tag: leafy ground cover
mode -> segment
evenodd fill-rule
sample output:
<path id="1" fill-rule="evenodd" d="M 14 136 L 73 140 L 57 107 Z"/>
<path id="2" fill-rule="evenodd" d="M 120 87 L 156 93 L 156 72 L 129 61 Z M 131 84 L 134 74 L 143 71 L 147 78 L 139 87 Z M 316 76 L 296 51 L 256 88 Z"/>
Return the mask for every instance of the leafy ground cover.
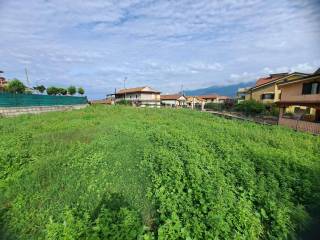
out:
<path id="1" fill-rule="evenodd" d="M 320 138 L 276 126 L 271 127 L 224 119 L 191 110 L 145 109 L 126 107 L 108 107 L 98 106 L 75 111 L 0 119 L 0 234 L 3 239 L 278 239 L 294 239 L 300 231 L 305 228 L 320 208 Z"/>

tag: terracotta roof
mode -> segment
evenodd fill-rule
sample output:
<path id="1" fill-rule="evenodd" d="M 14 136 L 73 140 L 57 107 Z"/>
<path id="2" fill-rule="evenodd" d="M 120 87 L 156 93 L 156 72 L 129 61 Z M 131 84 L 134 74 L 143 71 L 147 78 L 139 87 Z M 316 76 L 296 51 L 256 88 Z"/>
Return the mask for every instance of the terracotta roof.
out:
<path id="1" fill-rule="evenodd" d="M 211 94 L 213 95 L 208 95 L 198 96 L 199 98 L 204 99 L 215 99 L 219 96 L 215 94 Z"/>
<path id="2" fill-rule="evenodd" d="M 142 86 L 144 87 L 128 88 L 119 90 L 116 94 L 133 93 L 145 92 L 152 93 L 160 93 L 160 92 L 151 88 L 147 86 Z"/>
<path id="3" fill-rule="evenodd" d="M 219 100 L 226 100 L 231 98 L 227 96 L 218 96 Z"/>
<path id="4" fill-rule="evenodd" d="M 161 95 L 160 98 L 162 100 L 176 100 L 183 96 L 184 95 L 178 94 L 174 94 L 170 95 Z"/>
<path id="5" fill-rule="evenodd" d="M 254 86 L 259 86 L 270 82 L 272 81 L 280 78 L 284 76 L 277 76 L 279 75 L 274 76 L 270 75 L 269 77 L 260 78 L 256 81 L 256 85 Z"/>
<path id="6" fill-rule="evenodd" d="M 271 74 L 270 77 L 262 78 L 261 78 L 256 82 L 256 86 L 252 87 L 249 91 L 250 91 L 256 88 L 260 88 L 260 86 L 263 86 L 268 84 L 269 83 L 278 82 L 278 80 L 282 79 L 288 76 L 296 75 L 300 75 L 301 78 L 304 77 L 310 76 L 310 74 L 308 74 L 297 72 L 292 72 L 294 73 L 287 74 L 283 73 L 279 74 Z"/>

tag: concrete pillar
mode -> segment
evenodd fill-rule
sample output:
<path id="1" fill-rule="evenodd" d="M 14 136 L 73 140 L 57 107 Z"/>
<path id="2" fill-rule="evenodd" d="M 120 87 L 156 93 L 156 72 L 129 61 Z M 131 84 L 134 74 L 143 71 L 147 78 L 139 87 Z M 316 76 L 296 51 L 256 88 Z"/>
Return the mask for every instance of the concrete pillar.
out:
<path id="1" fill-rule="evenodd" d="M 201 103 L 201 111 L 205 111 L 204 106 L 205 106 L 205 102 L 203 100 Z"/>

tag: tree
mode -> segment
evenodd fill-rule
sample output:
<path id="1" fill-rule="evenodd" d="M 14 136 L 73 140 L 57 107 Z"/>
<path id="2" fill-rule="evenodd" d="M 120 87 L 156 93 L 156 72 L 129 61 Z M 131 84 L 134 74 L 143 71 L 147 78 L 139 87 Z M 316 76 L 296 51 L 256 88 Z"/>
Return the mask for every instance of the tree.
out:
<path id="1" fill-rule="evenodd" d="M 58 88 L 58 94 L 63 95 L 67 95 L 67 90 L 63 88 Z"/>
<path id="2" fill-rule="evenodd" d="M 83 88 L 81 87 L 79 87 L 78 90 L 78 94 L 83 95 L 85 92 Z"/>
<path id="3" fill-rule="evenodd" d="M 69 94 L 70 95 L 74 95 L 76 92 L 76 87 L 74 86 L 69 86 L 67 90 Z"/>
<path id="4" fill-rule="evenodd" d="M 14 79 L 10 81 L 9 82 L 6 88 L 6 91 L 13 93 L 24 93 L 26 88 L 26 87 L 21 81 L 17 79 Z"/>
<path id="5" fill-rule="evenodd" d="M 57 95 L 59 93 L 59 89 L 55 87 L 48 87 L 46 90 L 48 95 Z"/>
<path id="6" fill-rule="evenodd" d="M 33 88 L 34 89 L 40 92 L 40 93 L 44 93 L 44 92 L 46 89 L 44 85 L 39 85 Z"/>

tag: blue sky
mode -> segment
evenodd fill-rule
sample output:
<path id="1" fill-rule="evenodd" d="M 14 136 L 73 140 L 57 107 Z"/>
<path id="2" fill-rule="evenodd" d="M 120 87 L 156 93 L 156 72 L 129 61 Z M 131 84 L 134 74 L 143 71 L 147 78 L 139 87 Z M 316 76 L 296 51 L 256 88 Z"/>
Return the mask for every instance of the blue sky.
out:
<path id="1" fill-rule="evenodd" d="M 184 89 L 193 89 L 216 85 L 226 85 L 241 82 L 245 82 L 270 73 L 288 71 L 296 71 L 311 72 L 320 67 L 320 0 L 314 0 L 177 0 L 96 0 L 86 1 L 64 0 L 0 0 L 0 69 L 5 71 L 6 78 L 16 77 L 25 81 L 24 67 L 29 70 L 31 85 L 39 84 L 61 86 L 75 85 L 85 87 L 89 98 L 102 98 L 106 94 L 122 87 L 124 77 L 128 78 L 127 87 L 150 85 L 166 93 L 179 91 L 182 84 Z"/>

